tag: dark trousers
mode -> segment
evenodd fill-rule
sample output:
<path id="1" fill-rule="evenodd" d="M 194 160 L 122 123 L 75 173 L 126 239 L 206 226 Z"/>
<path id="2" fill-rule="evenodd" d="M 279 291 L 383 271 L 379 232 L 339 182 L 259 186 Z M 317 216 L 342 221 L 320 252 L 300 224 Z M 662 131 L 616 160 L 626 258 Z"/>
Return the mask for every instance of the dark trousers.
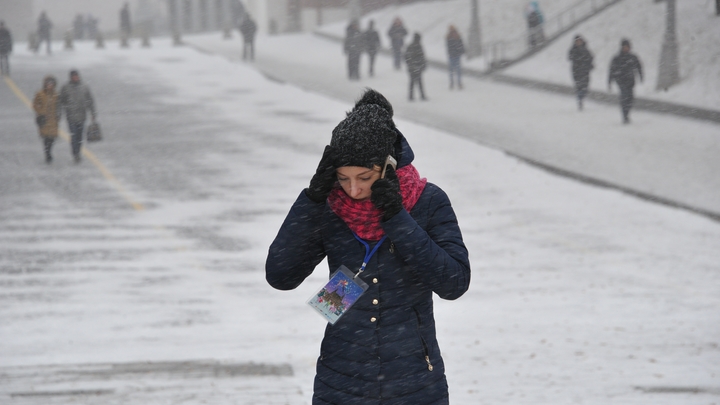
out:
<path id="1" fill-rule="evenodd" d="M 360 78 L 359 68 L 360 60 L 360 54 L 350 53 L 348 56 L 348 75 L 349 79 L 354 80 L 359 80 Z"/>
<path id="2" fill-rule="evenodd" d="M 449 70 L 450 84 L 450 88 L 453 88 L 455 83 L 455 77 L 457 80 L 458 87 L 462 89 L 462 79 L 461 81 L 462 74 L 460 56 L 454 56 L 449 58 Z"/>
<path id="3" fill-rule="evenodd" d="M 402 55 L 402 49 L 400 48 L 393 48 L 392 50 L 394 62 L 394 67 L 397 71 L 401 69 Z"/>
<path id="4" fill-rule="evenodd" d="M 84 129 L 84 122 L 68 122 L 69 129 L 71 133 L 71 148 L 73 156 L 77 159 L 80 155 L 81 148 Z"/>
<path id="5" fill-rule="evenodd" d="M 254 60 L 254 43 L 251 41 L 245 41 L 243 47 L 243 60 L 249 59 L 250 60 Z"/>
<path id="6" fill-rule="evenodd" d="M 40 36 L 38 45 L 38 49 L 41 47 L 43 42 L 46 42 L 47 44 L 47 54 L 51 54 L 51 37 L 48 35 L 47 37 L 43 36 Z"/>
<path id="7" fill-rule="evenodd" d="M 0 54 L 0 73 L 5 76 L 9 76 L 10 74 L 9 62 L 8 58 L 8 54 Z"/>
<path id="8" fill-rule="evenodd" d="M 620 104 L 624 120 L 627 120 L 629 117 L 629 113 L 632 107 L 634 99 L 634 86 L 620 86 Z"/>
<path id="9" fill-rule="evenodd" d="M 54 137 L 42 137 L 44 146 L 44 149 L 46 161 L 51 161 L 52 159 L 51 149 L 55 139 Z"/>
<path id="10" fill-rule="evenodd" d="M 574 78 L 575 84 L 575 88 L 578 101 L 582 101 L 586 96 L 588 92 L 589 82 L 589 76 L 579 76 Z"/>
<path id="11" fill-rule="evenodd" d="M 424 94 L 421 72 L 411 72 L 410 74 L 409 97 L 410 101 L 414 99 L 414 88 L 417 84 L 421 99 L 425 100 L 425 92 Z"/>
<path id="12" fill-rule="evenodd" d="M 374 75 L 374 66 L 376 57 L 376 53 L 372 52 L 370 53 L 368 53 L 369 59 L 369 75 L 372 76 Z"/>

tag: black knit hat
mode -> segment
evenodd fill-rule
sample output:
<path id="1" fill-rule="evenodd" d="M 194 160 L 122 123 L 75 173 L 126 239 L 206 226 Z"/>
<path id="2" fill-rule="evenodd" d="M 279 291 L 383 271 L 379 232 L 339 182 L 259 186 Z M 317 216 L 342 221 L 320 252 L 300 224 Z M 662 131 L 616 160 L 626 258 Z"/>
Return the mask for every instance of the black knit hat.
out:
<path id="1" fill-rule="evenodd" d="M 622 39 L 621 43 L 621 47 L 627 46 L 630 47 L 631 45 L 630 41 L 627 39 Z"/>
<path id="2" fill-rule="evenodd" d="M 335 163 L 336 167 L 355 166 L 371 168 L 375 165 L 382 166 L 388 155 L 397 158 L 394 145 L 398 136 L 393 118 L 393 108 L 386 98 L 375 90 L 368 89 L 356 103 L 353 109 L 347 113 L 346 118 L 337 125 L 333 131 L 330 145 L 334 147 L 336 155 Z"/>

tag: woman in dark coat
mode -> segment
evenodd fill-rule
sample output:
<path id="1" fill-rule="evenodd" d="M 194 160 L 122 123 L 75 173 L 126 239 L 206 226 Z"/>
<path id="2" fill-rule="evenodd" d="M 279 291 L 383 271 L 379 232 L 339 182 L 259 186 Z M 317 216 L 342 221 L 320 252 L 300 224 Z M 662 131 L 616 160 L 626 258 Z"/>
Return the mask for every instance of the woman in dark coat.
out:
<path id="1" fill-rule="evenodd" d="M 408 46 L 405 53 L 405 59 L 410 80 L 409 89 L 409 100 L 414 101 L 414 87 L 417 85 L 422 100 L 426 100 L 422 80 L 422 73 L 426 68 L 426 60 L 423 48 L 421 42 L 421 35 L 418 33 L 414 33 L 413 40 Z"/>
<path id="2" fill-rule="evenodd" d="M 333 324 L 328 324 L 321 347 L 314 387 L 313 404 L 441 405 L 449 403 L 444 365 L 436 337 L 433 312 L 433 292 L 443 299 L 456 300 L 468 289 L 470 278 L 468 255 L 455 215 L 447 195 L 437 186 L 420 177 L 412 163 L 414 155 L 404 136 L 394 127 L 392 106 L 381 94 L 369 89 L 336 128 L 308 188 L 302 191 L 293 205 L 269 251 L 266 266 L 266 278 L 270 285 L 281 290 L 295 289 L 326 256 L 331 274 L 343 264 L 369 286 L 366 292 Z M 397 160 L 397 171 L 388 164 L 384 179 L 381 172 L 388 154 Z"/>
<path id="3" fill-rule="evenodd" d="M 594 68 L 593 61 L 593 54 L 587 49 L 587 45 L 583 37 L 575 35 L 574 43 L 568 54 L 568 58 L 572 64 L 571 70 L 575 86 L 579 109 L 583 110 L 583 100 L 587 94 L 590 78 L 590 71 Z"/>

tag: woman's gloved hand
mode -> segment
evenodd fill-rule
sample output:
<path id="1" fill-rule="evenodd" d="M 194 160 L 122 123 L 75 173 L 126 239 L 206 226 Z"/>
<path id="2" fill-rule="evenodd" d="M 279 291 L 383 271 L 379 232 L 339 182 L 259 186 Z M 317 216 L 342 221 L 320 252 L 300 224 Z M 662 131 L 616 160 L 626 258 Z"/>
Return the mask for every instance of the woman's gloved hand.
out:
<path id="1" fill-rule="evenodd" d="M 334 147 L 327 145 L 318 166 L 315 174 L 312 178 L 309 186 L 306 190 L 306 195 L 313 201 L 317 203 L 325 202 L 333 188 L 334 184 L 337 180 L 336 169 L 334 165 Z"/>
<path id="2" fill-rule="evenodd" d="M 388 166 L 386 170 L 385 178 L 377 179 L 371 187 L 372 192 L 371 197 L 371 201 L 377 208 L 383 212 L 383 221 L 387 221 L 403 209 L 402 198 L 400 191 L 399 181 L 396 173 L 392 166 Z"/>

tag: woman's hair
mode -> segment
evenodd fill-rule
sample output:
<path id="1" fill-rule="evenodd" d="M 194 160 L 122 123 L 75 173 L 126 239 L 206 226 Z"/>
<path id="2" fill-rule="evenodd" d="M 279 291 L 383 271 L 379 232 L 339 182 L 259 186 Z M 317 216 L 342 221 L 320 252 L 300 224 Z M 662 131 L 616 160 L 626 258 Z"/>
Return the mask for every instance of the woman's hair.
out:
<path id="1" fill-rule="evenodd" d="M 45 89 L 46 88 L 48 84 L 52 82 L 55 85 L 57 85 L 57 82 L 54 76 L 50 75 L 46 76 L 45 76 L 43 80 L 43 89 Z"/>
<path id="2" fill-rule="evenodd" d="M 460 34 L 459 33 L 454 25 L 450 25 L 449 28 L 448 33 L 446 38 L 449 39 L 458 39 L 460 38 Z"/>

